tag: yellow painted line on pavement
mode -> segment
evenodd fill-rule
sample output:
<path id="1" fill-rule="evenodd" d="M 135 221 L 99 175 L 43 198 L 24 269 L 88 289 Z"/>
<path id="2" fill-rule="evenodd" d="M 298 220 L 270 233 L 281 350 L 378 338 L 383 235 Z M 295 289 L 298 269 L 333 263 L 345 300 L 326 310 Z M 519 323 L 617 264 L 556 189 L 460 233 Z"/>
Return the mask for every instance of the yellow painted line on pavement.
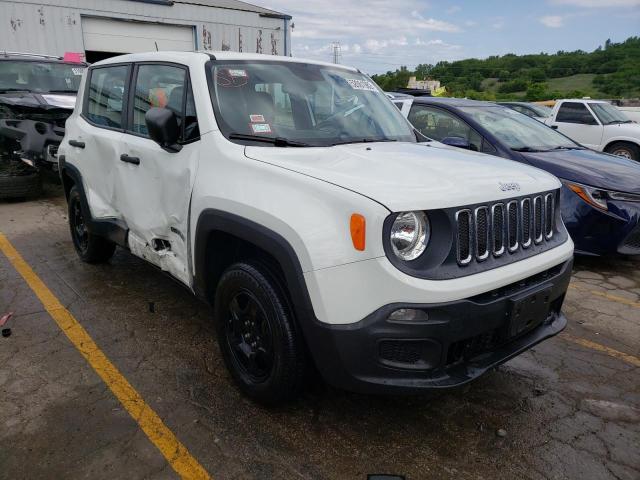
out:
<path id="1" fill-rule="evenodd" d="M 562 333 L 561 337 L 571 342 L 606 354 L 624 361 L 636 367 L 640 367 L 640 358 L 634 356 L 614 349 L 583 338 L 575 337 L 569 334 Z"/>
<path id="2" fill-rule="evenodd" d="M 603 291 L 586 289 L 575 285 L 570 283 L 569 288 L 572 289 L 588 293 L 616 302 L 637 308 L 640 308 L 640 302 L 628 299 L 617 295 L 613 295 Z"/>
<path id="3" fill-rule="evenodd" d="M 106 384 L 151 441 L 160 451 L 177 474 L 184 479 L 210 479 L 211 477 L 141 396 L 104 354 L 83 327 L 63 305 L 36 274 L 4 235 L 0 232 L 0 249 L 36 295 L 46 310 L 77 349 Z"/>

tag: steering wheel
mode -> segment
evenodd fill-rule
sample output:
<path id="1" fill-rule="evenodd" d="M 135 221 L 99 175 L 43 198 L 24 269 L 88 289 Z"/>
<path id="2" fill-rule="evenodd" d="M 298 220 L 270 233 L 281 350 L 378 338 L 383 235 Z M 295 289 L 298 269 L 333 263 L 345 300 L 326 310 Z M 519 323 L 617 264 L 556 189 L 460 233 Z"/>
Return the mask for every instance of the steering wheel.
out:
<path id="1" fill-rule="evenodd" d="M 356 106 L 345 110 L 339 111 L 331 115 L 325 119 L 320 122 L 316 123 L 316 127 L 321 129 L 328 126 L 334 126 L 330 123 L 334 123 L 334 120 L 342 118 L 346 118 L 356 112 L 365 107 L 365 104 L 360 104 Z"/>

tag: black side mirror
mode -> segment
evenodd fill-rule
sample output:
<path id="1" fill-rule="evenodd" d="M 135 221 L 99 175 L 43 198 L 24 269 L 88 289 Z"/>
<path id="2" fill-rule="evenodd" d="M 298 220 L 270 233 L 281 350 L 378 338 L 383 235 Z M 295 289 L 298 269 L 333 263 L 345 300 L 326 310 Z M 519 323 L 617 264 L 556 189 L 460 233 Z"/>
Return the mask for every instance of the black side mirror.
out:
<path id="1" fill-rule="evenodd" d="M 467 149 L 471 149 L 470 143 L 465 139 L 461 137 L 455 136 L 451 136 L 442 138 L 441 143 L 451 146 L 459 148 Z"/>
<path id="2" fill-rule="evenodd" d="M 160 145 L 160 147 L 167 151 L 172 153 L 180 151 L 182 147 L 178 142 L 180 135 L 180 130 L 175 112 L 167 108 L 161 108 L 153 107 L 148 110 L 145 115 L 145 120 L 150 138 Z"/>

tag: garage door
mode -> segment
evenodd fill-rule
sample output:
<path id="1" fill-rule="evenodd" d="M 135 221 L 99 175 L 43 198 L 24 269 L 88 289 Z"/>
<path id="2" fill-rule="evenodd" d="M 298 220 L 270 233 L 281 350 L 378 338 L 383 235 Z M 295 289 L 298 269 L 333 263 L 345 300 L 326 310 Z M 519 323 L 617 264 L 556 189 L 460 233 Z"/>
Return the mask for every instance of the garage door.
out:
<path id="1" fill-rule="evenodd" d="M 82 26 L 85 51 L 124 53 L 136 53 L 156 50 L 156 43 L 159 50 L 188 51 L 194 51 L 194 31 L 192 26 L 186 26 L 124 21 L 104 18 L 82 17 Z"/>

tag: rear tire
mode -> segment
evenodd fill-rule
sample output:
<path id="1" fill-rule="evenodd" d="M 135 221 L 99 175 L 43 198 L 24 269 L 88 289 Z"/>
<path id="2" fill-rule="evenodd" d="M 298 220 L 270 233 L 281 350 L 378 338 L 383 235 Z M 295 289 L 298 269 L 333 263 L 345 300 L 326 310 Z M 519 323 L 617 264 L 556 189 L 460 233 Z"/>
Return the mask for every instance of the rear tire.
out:
<path id="1" fill-rule="evenodd" d="M 219 343 L 225 363 L 234 380 L 242 392 L 255 401 L 269 405 L 280 404 L 295 397 L 302 389 L 307 369 L 307 359 L 303 340 L 296 324 L 285 293 L 276 278 L 267 267 L 257 262 L 241 262 L 230 266 L 222 275 L 215 294 L 214 317 Z"/>
<path id="2" fill-rule="evenodd" d="M 42 191 L 42 179 L 40 173 L 37 169 L 26 164 L 20 160 L 0 158 L 0 199 L 22 199 L 39 196 Z"/>
<path id="3" fill-rule="evenodd" d="M 637 161 L 640 161 L 640 147 L 632 143 L 626 142 L 614 142 L 605 149 L 606 153 L 608 153 L 626 158 Z"/>
<path id="4" fill-rule="evenodd" d="M 75 186 L 70 189 L 68 204 L 68 216 L 71 236 L 76 251 L 81 260 L 87 263 L 103 263 L 109 260 L 113 256 L 116 246 L 115 244 L 102 237 L 90 233 L 88 229 L 82 207 L 80 193 Z"/>

